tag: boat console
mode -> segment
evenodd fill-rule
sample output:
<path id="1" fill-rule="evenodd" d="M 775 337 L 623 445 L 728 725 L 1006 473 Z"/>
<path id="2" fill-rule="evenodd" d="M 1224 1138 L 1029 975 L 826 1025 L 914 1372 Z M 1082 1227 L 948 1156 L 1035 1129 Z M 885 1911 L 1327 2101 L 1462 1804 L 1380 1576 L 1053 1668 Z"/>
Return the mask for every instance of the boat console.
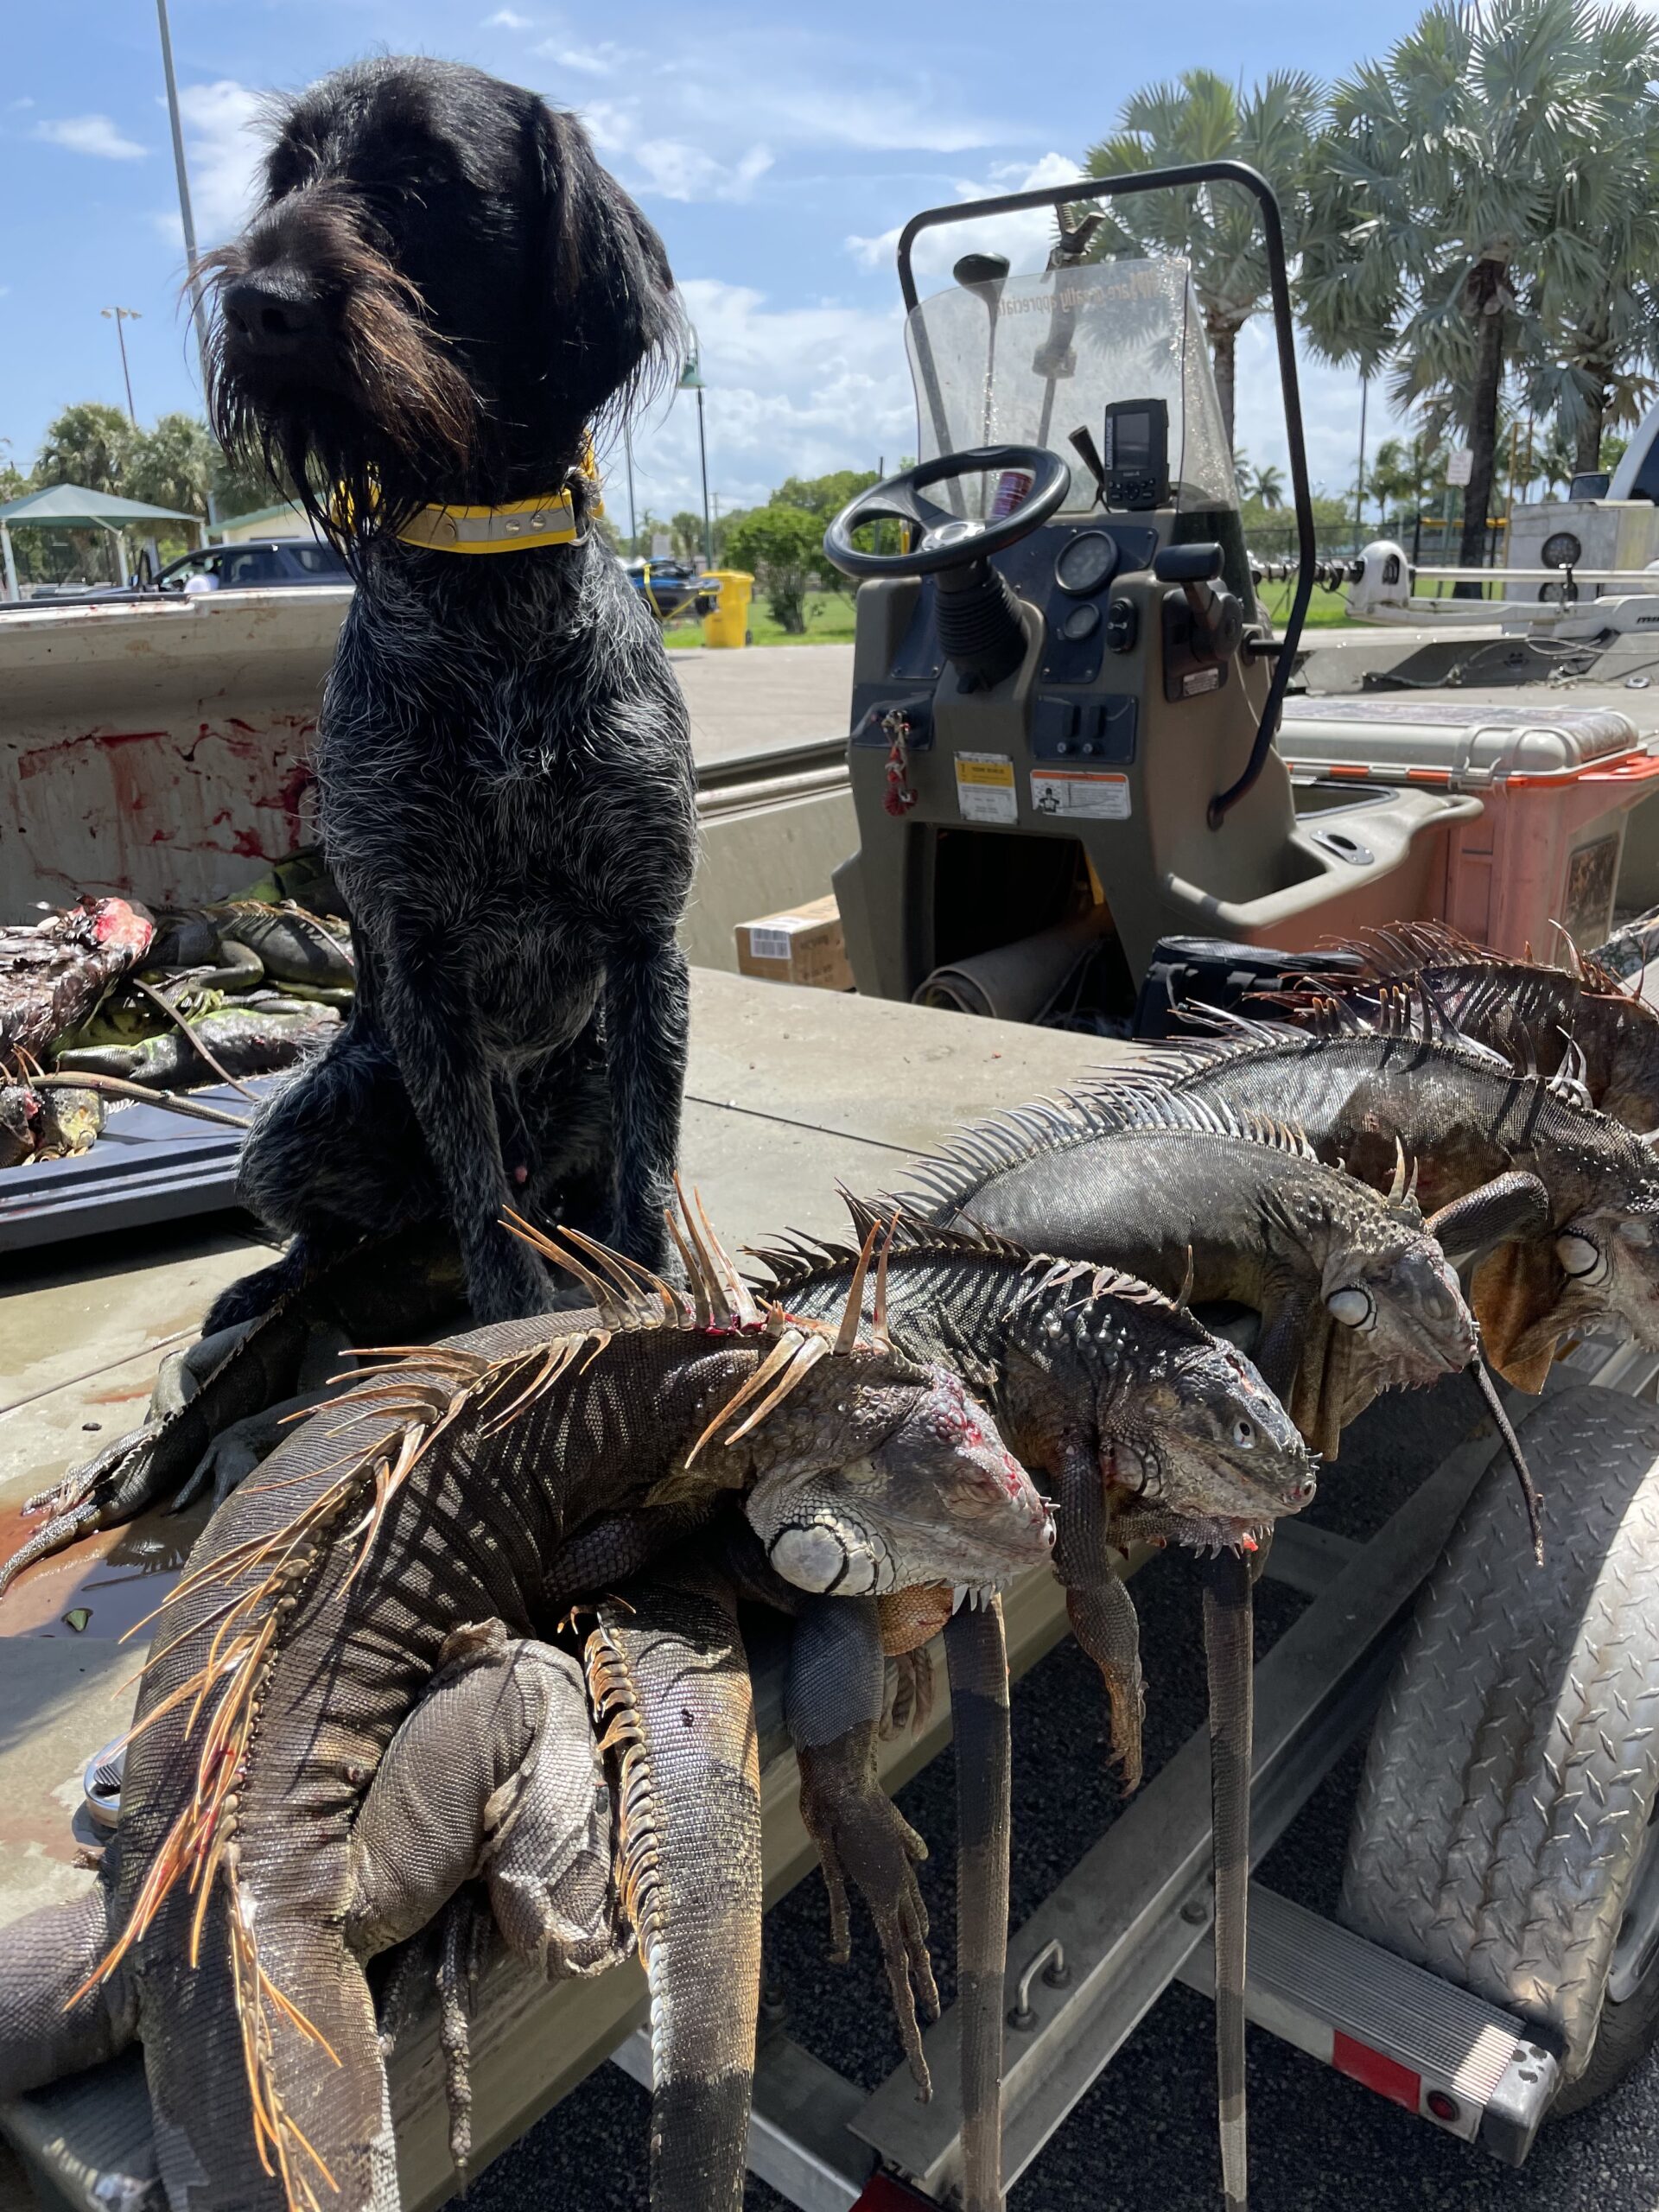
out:
<path id="1" fill-rule="evenodd" d="M 919 429 L 919 463 L 861 494 L 830 526 L 826 556 L 859 583 L 849 758 L 861 847 L 834 879 L 859 990 L 908 999 L 935 975 L 1038 939 L 1030 988 L 1040 993 L 1053 931 L 1100 937 L 1099 989 L 1122 1006 L 1162 937 L 1201 934 L 1294 947 L 1411 910 L 1411 886 L 1448 821 L 1445 797 L 1405 790 L 1371 801 L 1363 831 L 1334 841 L 1321 822 L 1299 823 L 1288 772 L 1273 747 L 1306 589 L 1285 638 L 1275 639 L 1255 601 L 1202 320 L 1182 261 L 1074 259 L 1066 232 L 1041 274 L 1014 275 L 998 256 L 967 255 L 947 289 L 918 300 L 911 275 L 911 243 L 931 226 L 1198 179 L 1256 192 L 1277 248 L 1277 211 L 1262 181 L 1237 164 L 1217 163 L 931 211 L 908 226 L 899 250 Z M 1313 537 L 1286 298 L 1281 334 L 1294 481 L 1311 582 Z M 992 1001 L 1003 1013 L 1033 1013 L 1019 988 Z"/>

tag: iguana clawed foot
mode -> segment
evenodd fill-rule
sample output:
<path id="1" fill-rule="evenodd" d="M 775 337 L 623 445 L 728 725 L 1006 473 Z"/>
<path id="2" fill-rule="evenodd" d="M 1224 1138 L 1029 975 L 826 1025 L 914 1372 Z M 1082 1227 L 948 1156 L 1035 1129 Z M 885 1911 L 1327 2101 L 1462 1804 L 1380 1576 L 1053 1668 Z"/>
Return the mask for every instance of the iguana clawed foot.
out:
<path id="1" fill-rule="evenodd" d="M 917 2004 L 930 2020 L 939 2017 L 940 2002 L 928 1949 L 928 1917 L 914 1869 L 928 1854 L 927 1847 L 888 1798 L 876 1774 L 876 1727 L 865 1723 L 823 1745 L 799 1750 L 802 1817 L 817 1845 L 829 1898 L 831 1961 L 845 1964 L 851 1954 L 848 1888 L 849 1879 L 868 1907 L 880 1941 L 906 2059 L 924 2099 L 931 2095 L 931 2080 L 923 2051 Z"/>

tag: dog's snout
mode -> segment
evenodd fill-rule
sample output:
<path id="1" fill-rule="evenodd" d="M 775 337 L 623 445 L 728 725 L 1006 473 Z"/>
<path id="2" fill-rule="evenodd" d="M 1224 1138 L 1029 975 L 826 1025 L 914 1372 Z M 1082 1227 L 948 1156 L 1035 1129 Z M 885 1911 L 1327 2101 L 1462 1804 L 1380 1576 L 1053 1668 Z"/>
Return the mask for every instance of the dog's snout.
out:
<path id="1" fill-rule="evenodd" d="M 287 352 L 303 341 L 318 327 L 318 308 L 295 285 L 263 274 L 239 276 L 225 289 L 222 303 L 225 318 L 241 340 L 253 351 Z"/>

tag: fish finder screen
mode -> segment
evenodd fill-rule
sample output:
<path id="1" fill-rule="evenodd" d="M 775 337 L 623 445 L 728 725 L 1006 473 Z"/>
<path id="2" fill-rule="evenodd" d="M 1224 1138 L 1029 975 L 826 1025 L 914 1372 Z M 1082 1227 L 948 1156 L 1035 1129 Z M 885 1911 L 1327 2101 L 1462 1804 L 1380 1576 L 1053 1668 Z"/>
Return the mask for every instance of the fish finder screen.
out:
<path id="1" fill-rule="evenodd" d="M 1167 496 L 1168 408 L 1163 400 L 1112 402 L 1105 410 L 1102 445 L 1106 479 L 1105 493 L 1109 507 L 1147 510 L 1162 505 Z"/>

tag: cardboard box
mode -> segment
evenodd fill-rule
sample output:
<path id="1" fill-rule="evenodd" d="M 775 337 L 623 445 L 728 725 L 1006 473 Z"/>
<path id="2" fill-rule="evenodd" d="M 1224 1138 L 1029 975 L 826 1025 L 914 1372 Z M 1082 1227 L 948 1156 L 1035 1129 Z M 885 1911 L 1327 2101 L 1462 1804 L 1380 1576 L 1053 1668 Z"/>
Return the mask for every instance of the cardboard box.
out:
<path id="1" fill-rule="evenodd" d="M 830 990 L 850 990 L 855 987 L 834 893 L 819 899 L 736 925 L 735 938 L 740 974 Z"/>

